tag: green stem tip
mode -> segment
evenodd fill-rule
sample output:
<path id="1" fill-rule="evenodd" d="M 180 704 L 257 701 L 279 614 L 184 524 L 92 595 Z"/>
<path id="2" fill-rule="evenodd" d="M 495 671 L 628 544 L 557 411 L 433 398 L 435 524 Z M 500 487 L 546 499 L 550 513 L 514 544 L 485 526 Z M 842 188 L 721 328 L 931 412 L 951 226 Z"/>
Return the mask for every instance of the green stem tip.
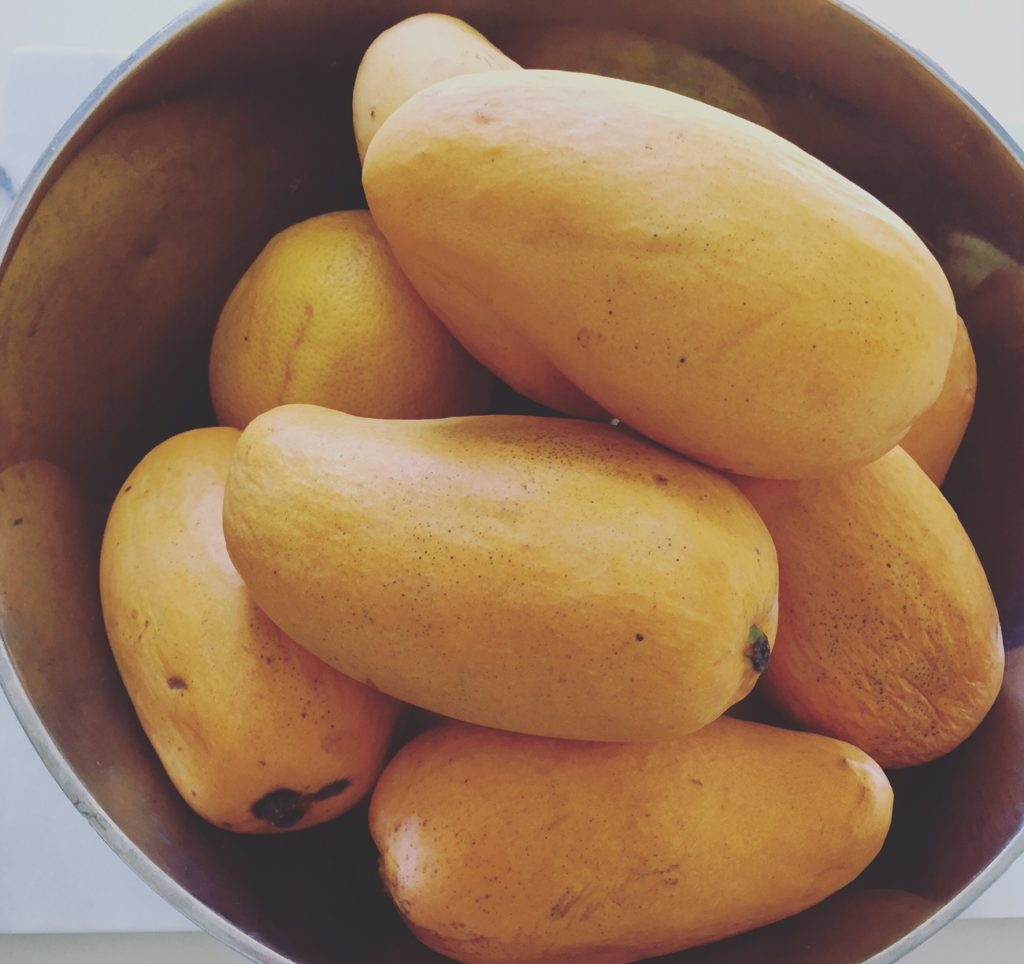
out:
<path id="1" fill-rule="evenodd" d="M 767 635 L 757 625 L 751 625 L 749 634 L 750 646 L 747 654 L 754 669 L 759 673 L 764 672 L 768 667 L 771 654 L 771 647 Z"/>

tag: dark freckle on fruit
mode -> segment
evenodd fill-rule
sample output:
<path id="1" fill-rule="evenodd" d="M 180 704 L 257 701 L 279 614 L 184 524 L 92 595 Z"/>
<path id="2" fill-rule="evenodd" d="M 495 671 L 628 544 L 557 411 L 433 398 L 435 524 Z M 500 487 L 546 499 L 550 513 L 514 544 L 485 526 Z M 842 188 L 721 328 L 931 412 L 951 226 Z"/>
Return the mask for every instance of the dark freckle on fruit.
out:
<path id="1" fill-rule="evenodd" d="M 343 792 L 350 786 L 350 780 L 343 778 L 326 785 L 311 795 L 313 800 L 322 801 L 339 795 Z"/>
<path id="2" fill-rule="evenodd" d="M 187 690 L 188 686 L 185 680 L 180 676 L 175 675 L 167 678 L 167 685 L 169 689 L 176 690 Z"/>
<path id="3" fill-rule="evenodd" d="M 635 636 L 635 640 L 638 642 L 643 642 L 645 638 L 643 634 L 641 633 L 636 633 Z"/>
<path id="4" fill-rule="evenodd" d="M 24 521 L 24 517 L 20 517 L 13 520 L 11 524 L 12 527 L 20 526 Z"/>
<path id="5" fill-rule="evenodd" d="M 687 359 L 685 356 L 681 356 L 678 360 L 678 365 L 682 365 L 686 363 Z"/>
<path id="6" fill-rule="evenodd" d="M 690 782 L 694 785 L 701 787 L 703 787 L 703 782 L 696 778 L 690 778 Z"/>
<path id="7" fill-rule="evenodd" d="M 373 107 L 370 111 L 370 118 L 375 120 L 376 116 L 376 111 Z"/>
<path id="8" fill-rule="evenodd" d="M 251 805 L 251 813 L 258 819 L 266 822 L 279 829 L 283 829 L 298 823 L 305 815 L 309 806 L 307 798 L 302 794 L 292 789 L 282 788 L 270 792 Z"/>
<path id="9" fill-rule="evenodd" d="M 132 489 L 132 485 L 127 485 L 124 491 L 126 492 L 130 492 Z"/>
<path id="10" fill-rule="evenodd" d="M 658 485 L 663 486 L 668 485 L 669 480 L 666 476 L 659 474 L 655 474 L 654 479 Z"/>

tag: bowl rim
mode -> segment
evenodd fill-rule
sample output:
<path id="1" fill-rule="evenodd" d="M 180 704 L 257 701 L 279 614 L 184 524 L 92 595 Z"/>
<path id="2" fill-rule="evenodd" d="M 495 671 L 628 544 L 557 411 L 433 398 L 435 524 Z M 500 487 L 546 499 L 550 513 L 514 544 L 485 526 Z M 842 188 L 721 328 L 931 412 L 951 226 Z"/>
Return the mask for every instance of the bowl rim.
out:
<path id="1" fill-rule="evenodd" d="M 51 775 L 74 806 L 112 850 L 147 885 L 204 932 L 249 959 L 267 964 L 294 964 L 212 909 L 154 863 L 108 816 L 66 760 L 34 708 L 20 680 L 5 641 L 0 634 L 0 686 L 11 705 L 17 719 Z M 57 167 L 77 131 L 110 99 L 118 88 L 141 69 L 154 55 L 220 10 L 235 5 L 240 0 L 203 0 L 177 16 L 134 50 L 100 81 L 58 130 L 32 168 L 0 222 L 0 280 L 7 269 L 5 262 L 40 199 L 36 194 L 51 172 Z M 918 947 L 966 909 L 1001 876 L 1024 851 L 1024 829 L 1023 825 L 999 852 L 961 891 L 901 938 L 866 960 L 864 964 L 891 964 Z M 875 31 L 937 78 L 1005 147 L 1024 170 L 1024 150 L 978 100 L 933 60 L 894 31 L 844 0 L 823 0 Z"/>

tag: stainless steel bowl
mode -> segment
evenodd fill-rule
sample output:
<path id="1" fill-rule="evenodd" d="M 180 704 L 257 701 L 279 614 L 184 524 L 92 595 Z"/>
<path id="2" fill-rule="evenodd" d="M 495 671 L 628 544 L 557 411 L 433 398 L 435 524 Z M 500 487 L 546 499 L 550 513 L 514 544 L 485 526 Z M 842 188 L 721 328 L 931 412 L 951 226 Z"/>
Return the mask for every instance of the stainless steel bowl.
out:
<path id="1" fill-rule="evenodd" d="M 212 935 L 255 960 L 397 962 L 439 960 L 408 935 L 377 882 L 363 811 L 303 834 L 269 838 L 237 837 L 202 823 L 177 796 L 142 734 L 108 651 L 97 599 L 97 537 L 108 501 L 130 467 L 148 447 L 177 429 L 213 421 L 205 386 L 205 355 L 219 306 L 248 261 L 277 229 L 310 213 L 358 203 L 361 196 L 349 120 L 350 87 L 360 55 L 378 31 L 423 6 L 385 0 L 233 0 L 205 5 L 170 25 L 122 64 L 88 99 L 45 152 L 0 231 L 0 468 L 42 459 L 65 469 L 78 501 L 51 525 L 30 524 L 53 515 L 50 490 L 30 466 L 16 497 L 29 515 L 8 519 L 13 490 L 0 493 L 0 681 L 24 727 L 57 781 L 101 836 L 152 887 Z M 431 7 L 464 17 L 500 43 L 554 21 L 625 27 L 682 43 L 723 63 L 757 90 L 786 134 L 877 194 L 921 232 L 950 273 L 979 358 L 980 384 L 976 416 L 946 488 L 980 551 L 998 600 L 1009 654 L 1006 683 L 991 716 L 962 748 L 931 766 L 892 774 L 897 794 L 893 831 L 880 858 L 855 884 L 811 911 L 757 932 L 669 958 L 689 962 L 893 962 L 966 908 L 1024 848 L 1024 669 L 1024 476 L 1024 157 L 985 112 L 932 64 L 849 9 L 828 0 L 704 0 L 615 3 L 461 0 Z M 164 131 L 158 148 L 131 133 L 140 124 Z M 198 113 L 178 113 L 183 99 L 199 104 Z"/>

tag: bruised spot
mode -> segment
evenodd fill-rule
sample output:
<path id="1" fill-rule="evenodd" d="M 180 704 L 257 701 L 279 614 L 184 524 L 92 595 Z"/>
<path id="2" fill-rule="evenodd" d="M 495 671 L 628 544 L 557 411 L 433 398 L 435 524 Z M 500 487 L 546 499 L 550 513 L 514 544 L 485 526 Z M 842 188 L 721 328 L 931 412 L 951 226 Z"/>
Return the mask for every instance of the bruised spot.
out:
<path id="1" fill-rule="evenodd" d="M 24 521 L 24 517 L 20 517 L 13 520 L 11 524 L 12 527 L 20 526 Z"/>
<path id="2" fill-rule="evenodd" d="M 266 822 L 279 829 L 285 829 L 298 823 L 305 815 L 309 807 L 308 796 L 291 789 L 282 788 L 270 792 L 254 803 L 251 807 L 251 813 L 258 819 Z"/>
<path id="3" fill-rule="evenodd" d="M 553 920 L 559 920 L 567 916 L 574 906 L 576 906 L 584 895 L 586 891 L 586 887 L 580 890 L 570 887 L 562 895 L 551 908 L 548 915 Z"/>
<path id="4" fill-rule="evenodd" d="M 653 478 L 659 486 L 666 486 L 670 483 L 666 476 L 659 474 L 655 474 Z"/>
<path id="5" fill-rule="evenodd" d="M 747 654 L 754 669 L 759 673 L 764 672 L 770 663 L 771 648 L 767 635 L 757 625 L 752 625 L 750 629 L 750 647 Z"/>
<path id="6" fill-rule="evenodd" d="M 700 779 L 694 778 L 689 778 L 690 782 L 694 785 L 699 787 L 703 787 L 703 783 Z"/>
<path id="7" fill-rule="evenodd" d="M 312 793 L 303 793 L 287 788 L 282 788 L 269 793 L 252 805 L 251 810 L 254 816 L 269 823 L 276 828 L 285 829 L 299 822 L 306 814 L 313 803 L 329 799 L 342 794 L 350 785 L 350 780 L 343 778 L 332 782 Z M 260 765 L 265 765 L 265 761 L 259 760 Z"/>
<path id="8" fill-rule="evenodd" d="M 187 690 L 188 686 L 185 680 L 180 676 L 175 675 L 167 678 L 167 685 L 170 690 Z"/>
<path id="9" fill-rule="evenodd" d="M 311 798 L 316 801 L 326 800 L 339 795 L 345 791 L 351 784 L 348 779 L 343 778 L 330 783 L 326 785 L 311 795 Z"/>

